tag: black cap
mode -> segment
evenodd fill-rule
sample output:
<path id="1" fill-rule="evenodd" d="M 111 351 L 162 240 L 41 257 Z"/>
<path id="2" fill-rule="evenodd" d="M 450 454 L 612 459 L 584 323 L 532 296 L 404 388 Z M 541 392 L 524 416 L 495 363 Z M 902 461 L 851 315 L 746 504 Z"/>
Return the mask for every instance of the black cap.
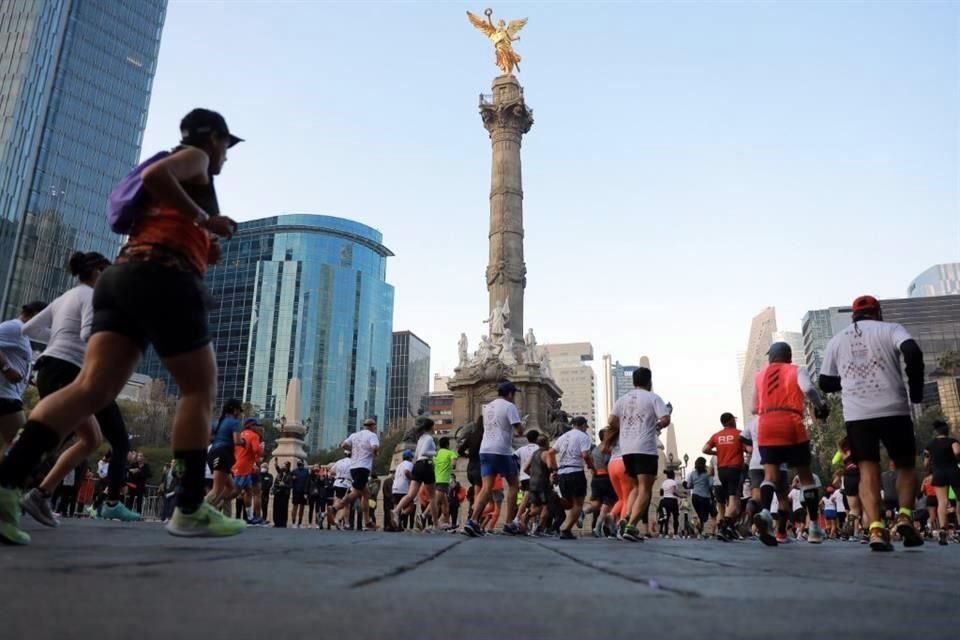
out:
<path id="1" fill-rule="evenodd" d="M 728 412 L 724 412 L 720 417 L 720 421 L 721 425 L 725 426 L 736 418 L 733 414 Z"/>
<path id="2" fill-rule="evenodd" d="M 222 115 L 214 111 L 202 108 L 196 108 L 190 112 L 182 119 L 180 126 L 182 141 L 187 142 L 194 141 L 199 138 L 203 138 L 212 133 L 217 133 L 229 138 L 229 148 L 244 140 L 230 133 L 227 123 Z"/>
<path id="3" fill-rule="evenodd" d="M 586 426 L 588 422 L 586 418 L 582 416 L 577 416 L 572 419 L 572 424 L 575 426 Z"/>
<path id="4" fill-rule="evenodd" d="M 788 363 L 792 362 L 792 348 L 787 342 L 776 342 L 771 344 L 767 353 L 769 362 Z"/>
<path id="5" fill-rule="evenodd" d="M 47 303 L 42 301 L 34 301 L 24 304 L 21 310 L 22 314 L 35 315 L 46 309 Z"/>
<path id="6" fill-rule="evenodd" d="M 498 396 L 505 396 L 511 393 L 517 392 L 518 388 L 511 382 L 507 381 L 503 381 L 498 387 Z"/>

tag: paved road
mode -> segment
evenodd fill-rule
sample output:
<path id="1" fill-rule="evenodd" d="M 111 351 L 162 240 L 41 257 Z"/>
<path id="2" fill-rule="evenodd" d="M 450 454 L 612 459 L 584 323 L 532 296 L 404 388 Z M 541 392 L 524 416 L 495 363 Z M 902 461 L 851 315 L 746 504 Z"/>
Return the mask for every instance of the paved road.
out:
<path id="1" fill-rule="evenodd" d="M 0 547 L 0 597 L 3 640 L 61 638 L 132 639 L 193 637 L 278 640 L 300 634 L 305 637 L 417 639 L 498 638 L 537 639 L 649 637 L 696 638 L 918 638 L 956 637 L 960 544 L 877 555 L 854 543 L 794 544 L 770 550 L 755 542 L 732 543 L 657 540 L 636 544 L 588 539 L 568 541 L 490 536 L 478 540 L 460 536 L 254 529 L 232 539 L 186 540 L 169 537 L 158 524 L 69 521 L 55 531 L 29 525 L 35 543 L 23 548 Z"/>

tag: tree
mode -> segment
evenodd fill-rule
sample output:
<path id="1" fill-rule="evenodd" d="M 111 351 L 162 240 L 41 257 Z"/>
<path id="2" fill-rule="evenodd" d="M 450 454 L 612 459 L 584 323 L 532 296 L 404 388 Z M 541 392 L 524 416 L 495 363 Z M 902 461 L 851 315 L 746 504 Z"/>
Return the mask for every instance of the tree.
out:
<path id="1" fill-rule="evenodd" d="M 398 430 L 385 434 L 381 439 L 381 443 L 379 452 L 375 461 L 374 472 L 377 476 L 389 474 L 394 453 L 398 444 L 402 441 L 404 434 L 403 430 Z"/>
<path id="2" fill-rule="evenodd" d="M 938 360 L 938 367 L 949 375 L 958 375 L 960 372 L 960 351 L 947 351 L 942 354 Z"/>
<path id="3" fill-rule="evenodd" d="M 811 467 L 814 473 L 818 475 L 823 483 L 829 483 L 833 476 L 832 459 L 838 447 L 839 443 L 846 435 L 846 430 L 843 415 L 841 400 L 839 394 L 830 394 L 826 399 L 830 412 L 828 419 L 822 423 L 817 422 L 808 430 L 810 439 L 813 456 Z"/>

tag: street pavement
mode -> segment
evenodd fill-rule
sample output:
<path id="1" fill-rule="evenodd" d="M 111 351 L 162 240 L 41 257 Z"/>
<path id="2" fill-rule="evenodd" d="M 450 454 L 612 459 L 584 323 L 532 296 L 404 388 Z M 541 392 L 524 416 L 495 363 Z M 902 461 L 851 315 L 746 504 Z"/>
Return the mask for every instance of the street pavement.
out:
<path id="1" fill-rule="evenodd" d="M 27 547 L 0 547 L 1 639 L 89 638 L 98 640 L 164 638 L 278 639 L 296 637 L 417 639 L 575 639 L 643 637 L 684 638 L 925 638 L 956 637 L 960 545 L 935 546 L 878 555 L 857 543 L 791 544 L 772 549 L 753 541 L 726 544 L 713 541 L 649 540 L 642 544 L 585 538 L 574 541 L 493 536 L 475 539 L 453 534 L 363 533 L 255 528 L 230 539 L 179 539 L 168 536 L 159 524 L 72 520 L 52 530 L 27 522 L 34 543 Z"/>

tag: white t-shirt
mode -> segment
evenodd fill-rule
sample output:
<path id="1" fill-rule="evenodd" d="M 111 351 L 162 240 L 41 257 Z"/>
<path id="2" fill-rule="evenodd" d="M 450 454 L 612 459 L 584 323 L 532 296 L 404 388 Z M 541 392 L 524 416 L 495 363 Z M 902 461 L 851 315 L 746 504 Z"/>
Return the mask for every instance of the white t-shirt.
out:
<path id="1" fill-rule="evenodd" d="M 803 491 L 797 488 L 793 488 L 788 494 L 788 498 L 792 501 L 792 510 L 796 511 L 804 508 Z"/>
<path id="2" fill-rule="evenodd" d="M 513 443 L 514 425 L 522 422 L 517 408 L 514 404 L 503 398 L 498 398 L 483 407 L 484 430 L 479 453 L 513 456 Z"/>
<path id="3" fill-rule="evenodd" d="M 418 440 L 415 453 L 415 460 L 432 459 L 436 454 L 436 444 L 432 435 L 428 433 L 424 433 Z"/>
<path id="4" fill-rule="evenodd" d="M 348 488 L 352 487 L 352 477 L 350 472 L 352 467 L 352 460 L 349 456 L 335 462 L 332 470 L 335 476 L 334 487 L 341 488 Z"/>
<path id="5" fill-rule="evenodd" d="M 758 442 L 758 419 L 754 415 L 747 423 L 742 431 L 741 438 L 752 442 L 752 451 L 749 463 L 749 469 L 763 469 L 760 458 Z"/>
<path id="6" fill-rule="evenodd" d="M 647 390 L 636 388 L 617 400 L 611 413 L 619 419 L 620 427 L 619 444 L 623 455 L 635 454 L 658 455 L 658 442 L 656 424 L 661 417 L 668 415 L 668 409 L 660 396 Z"/>
<path id="7" fill-rule="evenodd" d="M 674 480 L 669 478 L 664 480 L 661 486 L 661 490 L 663 491 L 663 498 L 670 499 L 677 499 L 677 482 Z"/>
<path id="8" fill-rule="evenodd" d="M 825 496 L 821 498 L 820 505 L 824 511 L 836 511 L 836 505 L 831 496 Z"/>
<path id="9" fill-rule="evenodd" d="M 412 472 L 413 464 L 410 460 L 402 460 L 395 471 L 392 489 L 392 494 L 405 494 L 409 491 L 410 479 L 406 474 L 408 472 Z"/>
<path id="10" fill-rule="evenodd" d="M 572 429 L 558 438 L 552 447 L 557 453 L 558 474 L 565 474 L 575 473 L 583 470 L 585 465 L 582 454 L 591 450 L 592 444 L 590 437 L 584 432 L 577 429 Z"/>
<path id="11" fill-rule="evenodd" d="M 379 446 L 379 439 L 376 433 L 365 428 L 350 435 L 344 443 L 350 445 L 351 455 L 351 468 L 362 468 L 372 470 L 374 462 L 375 451 Z"/>
<path id="12" fill-rule="evenodd" d="M 10 383 L 5 376 L 0 375 L 0 398 L 11 400 L 20 400 L 29 382 L 32 353 L 29 338 L 23 334 L 24 323 L 17 318 L 0 323 L 0 349 L 8 366 L 20 374 L 22 379 L 19 383 Z"/>
<path id="13" fill-rule="evenodd" d="M 529 480 L 530 476 L 524 470 L 533 453 L 539 449 L 538 445 L 534 443 L 530 443 L 514 451 L 515 455 L 519 458 L 520 468 L 519 479 L 522 481 Z"/>
<path id="14" fill-rule="evenodd" d="M 779 501 L 777 496 L 775 492 L 773 499 L 773 501 L 772 499 L 770 512 L 773 513 L 777 513 L 779 510 Z"/>
<path id="15" fill-rule="evenodd" d="M 720 486 L 719 473 L 717 458 L 715 455 L 711 457 L 710 462 L 710 466 L 712 470 L 712 486 Z"/>
<path id="16" fill-rule="evenodd" d="M 38 342 L 46 342 L 47 346 L 42 355 L 66 361 L 78 366 L 82 366 L 87 342 L 91 331 L 93 319 L 93 288 L 85 284 L 81 284 L 64 293 L 28 322 L 23 329 L 25 335 Z"/>
<path id="17" fill-rule="evenodd" d="M 845 421 L 854 421 L 893 416 L 910 415 L 910 405 L 902 374 L 899 347 L 913 337 L 898 323 L 862 320 L 851 325 L 832 338 L 826 348 L 820 374 L 841 377 L 843 413 Z"/>
<path id="18" fill-rule="evenodd" d="M 833 493 L 831 497 L 836 510 L 839 513 L 846 513 L 846 507 L 844 503 L 844 496 L 843 492 L 838 490 Z"/>

